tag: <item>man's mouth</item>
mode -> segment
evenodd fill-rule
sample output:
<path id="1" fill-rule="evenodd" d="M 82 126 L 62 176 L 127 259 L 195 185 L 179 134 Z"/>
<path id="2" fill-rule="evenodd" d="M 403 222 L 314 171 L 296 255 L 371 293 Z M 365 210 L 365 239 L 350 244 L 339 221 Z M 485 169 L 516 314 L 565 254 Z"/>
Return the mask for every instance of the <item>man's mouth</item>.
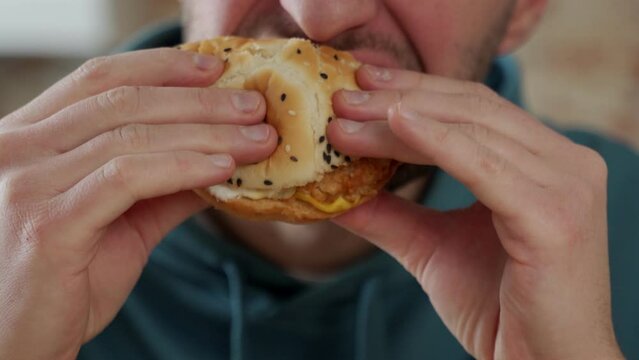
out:
<path id="1" fill-rule="evenodd" d="M 363 63 L 372 65 L 380 67 L 395 68 L 401 68 L 401 66 L 397 60 L 391 55 L 382 51 L 364 48 L 352 50 L 348 51 L 359 61 Z"/>

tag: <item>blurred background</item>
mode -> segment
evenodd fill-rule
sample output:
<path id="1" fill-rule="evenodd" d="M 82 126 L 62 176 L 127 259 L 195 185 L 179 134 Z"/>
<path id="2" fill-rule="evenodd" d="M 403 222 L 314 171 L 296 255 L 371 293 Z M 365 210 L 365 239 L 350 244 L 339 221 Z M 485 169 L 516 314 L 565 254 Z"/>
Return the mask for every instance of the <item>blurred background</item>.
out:
<path id="1" fill-rule="evenodd" d="M 539 30 L 526 46 L 516 53 L 524 70 L 524 94 L 530 109 L 535 114 L 553 119 L 560 126 L 579 127 L 602 132 L 639 148 L 639 0 L 551 0 L 549 10 Z M 0 117 L 24 104 L 58 79 L 74 69 L 87 58 L 105 53 L 136 31 L 159 22 L 179 18 L 179 9 L 177 0 L 0 0 Z"/>

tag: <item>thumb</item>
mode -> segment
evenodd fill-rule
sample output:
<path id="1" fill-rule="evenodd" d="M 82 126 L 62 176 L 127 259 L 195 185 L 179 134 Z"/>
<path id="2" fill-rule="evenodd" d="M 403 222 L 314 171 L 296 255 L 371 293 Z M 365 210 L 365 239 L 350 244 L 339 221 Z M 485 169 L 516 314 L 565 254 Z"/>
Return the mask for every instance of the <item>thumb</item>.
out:
<path id="1" fill-rule="evenodd" d="M 146 200 L 140 201 L 127 211 L 127 220 L 131 227 L 136 230 L 145 243 L 146 248 L 151 251 L 167 233 L 189 217 L 207 207 L 207 203 L 192 191 L 183 191 L 178 193 Z"/>
<path id="2" fill-rule="evenodd" d="M 445 238 L 452 228 L 452 219 L 448 214 L 426 208 L 387 192 L 382 192 L 376 198 L 331 220 L 336 224 L 359 236 L 368 240 L 392 256 L 414 275 L 420 274 L 422 269 L 428 262 L 441 240 Z"/>

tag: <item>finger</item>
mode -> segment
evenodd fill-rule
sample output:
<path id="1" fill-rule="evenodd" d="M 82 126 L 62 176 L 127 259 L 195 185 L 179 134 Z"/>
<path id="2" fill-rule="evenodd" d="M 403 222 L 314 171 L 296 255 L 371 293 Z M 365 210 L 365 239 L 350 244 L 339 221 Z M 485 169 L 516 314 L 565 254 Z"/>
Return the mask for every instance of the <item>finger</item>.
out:
<path id="1" fill-rule="evenodd" d="M 237 164 L 250 164 L 266 159 L 273 151 L 277 145 L 277 135 L 275 129 L 266 124 L 249 126 L 185 124 L 175 125 L 145 125 L 135 124 L 119 128 L 101 135 L 77 148 L 36 166 L 50 174 L 57 174 L 47 178 L 47 185 L 58 192 L 64 191 L 112 159 L 127 155 L 173 151 L 191 151 L 206 154 L 224 153 L 232 156 Z"/>
<path id="2" fill-rule="evenodd" d="M 224 154 L 206 155 L 194 152 L 167 152 L 161 153 L 122 156 L 112 160 L 92 173 L 66 192 L 53 199 L 53 206 L 60 210 L 57 215 L 65 219 L 73 219 L 74 229 L 68 229 L 75 234 L 66 233 L 67 242 L 73 239 L 88 239 L 114 221 L 139 201 L 173 194 L 186 190 L 206 187 L 223 182 L 231 176 L 235 167 L 232 157 Z M 74 244 L 80 246 L 84 244 Z"/>
<path id="3" fill-rule="evenodd" d="M 224 65 L 222 61 L 210 55 L 204 55 L 168 48 L 144 50 L 97 58 L 88 61 L 75 71 L 52 86 L 35 99 L 3 120 L 2 125 L 7 128 L 29 124 L 39 121 L 81 100 L 120 86 L 205 86 L 213 83 L 223 73 Z"/>
<path id="4" fill-rule="evenodd" d="M 358 92 L 340 91 L 334 95 L 333 100 L 336 115 L 345 118 L 364 121 L 372 119 L 386 118 L 389 109 L 401 103 L 427 117 L 448 123 L 456 123 L 477 124 L 490 129 L 521 144 L 534 153 L 547 153 L 563 141 L 563 137 L 547 127 L 515 106 L 497 98 L 465 93 L 457 94 L 451 94 L 421 90 L 417 91 L 386 91 Z"/>
<path id="5" fill-rule="evenodd" d="M 511 162 L 487 145 L 481 144 L 455 127 L 423 116 L 404 107 L 399 107 L 392 111 L 389 118 L 389 126 L 392 132 L 407 145 L 424 156 L 431 159 L 435 164 L 468 187 L 478 199 L 492 210 L 504 216 L 516 216 L 521 212 L 521 208 L 534 201 L 538 201 L 543 194 L 542 189 L 545 185 L 537 182 L 528 175 L 524 175 L 518 166 L 519 162 Z"/>
<path id="6" fill-rule="evenodd" d="M 434 92 L 453 93 L 470 93 L 495 94 L 491 89 L 480 83 L 455 79 L 429 74 L 401 69 L 383 68 L 365 64 L 356 72 L 356 78 L 359 86 L 365 90 L 426 90 Z"/>
<path id="7" fill-rule="evenodd" d="M 374 121 L 364 122 L 338 118 L 329 124 L 327 130 L 328 141 L 340 152 L 351 156 L 392 159 L 407 163 L 426 165 L 433 163 L 430 160 L 409 147 L 394 135 L 390 129 L 387 121 Z"/>
<path id="8" fill-rule="evenodd" d="M 62 153 L 74 148 L 103 133 L 128 124 L 138 123 L 145 124 L 189 123 L 200 123 L 219 124 L 223 123 L 248 125 L 258 123 L 264 119 L 266 108 L 265 102 L 260 94 L 254 91 L 232 90 L 213 88 L 176 88 L 154 87 L 121 87 L 79 102 L 41 122 L 32 126 L 31 132 L 39 144 L 47 144 L 55 153 Z"/>
<path id="9" fill-rule="evenodd" d="M 338 151 L 352 156 L 382 158 L 391 158 L 406 163 L 425 165 L 432 165 L 434 160 L 415 150 L 406 144 L 393 133 L 387 121 L 371 121 L 365 122 L 342 119 L 337 119 L 328 126 L 327 132 L 330 142 Z M 472 139 L 478 144 L 487 148 L 510 163 L 517 164 L 519 169 L 527 175 L 541 183 L 548 182 L 552 175 L 547 164 L 519 144 L 481 125 L 472 123 L 447 123 L 443 125 L 450 127 Z"/>
<path id="10" fill-rule="evenodd" d="M 395 258 L 412 274 L 421 274 L 419 267 L 427 263 L 434 251 L 443 239 L 448 231 L 448 225 L 447 218 L 438 212 L 418 205 L 410 201 L 386 192 L 381 192 L 377 197 L 339 216 L 332 219 L 333 222 L 355 234 L 370 241 Z"/>

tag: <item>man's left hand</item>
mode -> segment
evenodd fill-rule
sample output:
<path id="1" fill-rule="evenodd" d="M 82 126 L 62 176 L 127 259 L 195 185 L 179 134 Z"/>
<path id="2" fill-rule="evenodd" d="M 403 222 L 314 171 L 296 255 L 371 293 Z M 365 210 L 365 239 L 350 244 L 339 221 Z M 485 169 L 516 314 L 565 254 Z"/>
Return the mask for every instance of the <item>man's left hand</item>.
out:
<path id="1" fill-rule="evenodd" d="M 483 85 L 400 70 L 381 69 L 366 65 L 357 72 L 358 81 L 364 92 L 337 92 L 333 100 L 338 119 L 329 125 L 328 138 L 338 150 L 349 155 L 395 159 L 407 163 L 436 165 L 464 184 L 477 198 L 477 203 L 469 208 L 448 212 L 438 212 L 387 193 L 335 219 L 336 223 L 372 242 L 395 257 L 419 282 L 445 324 L 471 355 L 481 359 L 570 359 L 574 358 L 611 359 L 622 357 L 615 339 L 611 318 L 609 272 L 607 249 L 606 192 L 607 169 L 604 160 L 593 150 L 573 143 Z"/>

